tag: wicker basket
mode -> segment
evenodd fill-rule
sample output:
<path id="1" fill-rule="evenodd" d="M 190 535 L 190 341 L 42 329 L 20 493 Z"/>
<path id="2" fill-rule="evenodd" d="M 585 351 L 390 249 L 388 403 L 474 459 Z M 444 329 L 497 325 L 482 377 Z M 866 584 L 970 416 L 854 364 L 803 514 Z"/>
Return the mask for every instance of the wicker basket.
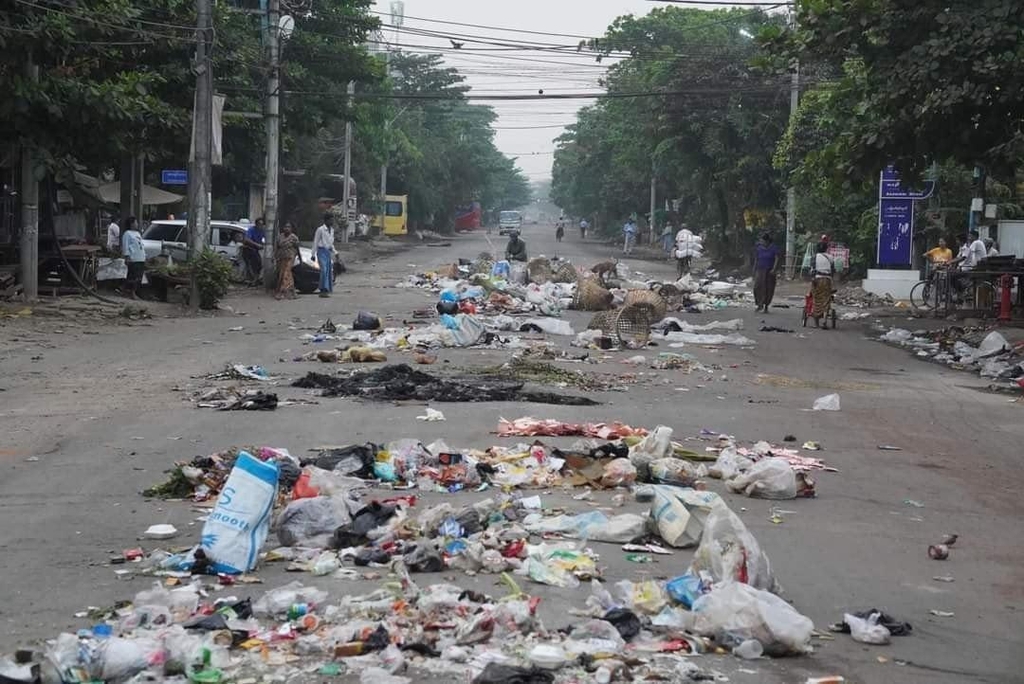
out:
<path id="1" fill-rule="evenodd" d="M 535 257 L 528 262 L 527 267 L 528 280 L 531 283 L 539 285 L 548 282 L 552 279 L 552 269 L 550 261 L 543 257 Z"/>
<path id="2" fill-rule="evenodd" d="M 588 329 L 599 329 L 606 335 L 617 340 L 620 345 L 635 346 L 643 346 L 648 342 L 652 323 L 650 307 L 642 305 L 630 305 L 614 310 L 601 312 L 595 315 L 588 325 Z"/>
<path id="3" fill-rule="evenodd" d="M 613 297 L 611 292 L 601 286 L 595 278 L 589 277 L 580 279 L 573 297 L 573 308 L 577 310 L 590 311 L 605 311 L 612 308 Z"/>
<path id="4" fill-rule="evenodd" d="M 460 274 L 459 268 L 457 264 L 448 264 L 437 268 L 437 275 L 442 278 L 455 279 L 459 278 Z"/>
<path id="5" fill-rule="evenodd" d="M 568 262 L 562 262 L 561 266 L 555 271 L 552 277 L 552 281 L 556 283 L 577 283 L 579 279 L 579 275 L 574 266 Z"/>
<path id="6" fill-rule="evenodd" d="M 622 306 L 637 306 L 649 308 L 652 322 L 658 322 L 665 318 L 668 308 L 667 303 L 664 298 L 657 293 L 651 290 L 643 290 L 635 289 L 627 292 Z"/>

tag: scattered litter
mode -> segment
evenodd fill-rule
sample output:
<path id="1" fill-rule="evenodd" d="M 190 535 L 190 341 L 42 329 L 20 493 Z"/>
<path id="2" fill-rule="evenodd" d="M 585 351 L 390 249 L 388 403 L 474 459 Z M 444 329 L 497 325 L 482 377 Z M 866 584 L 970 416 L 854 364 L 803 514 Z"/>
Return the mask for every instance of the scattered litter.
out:
<path id="1" fill-rule="evenodd" d="M 939 617 L 954 617 L 956 613 L 949 611 L 944 611 L 935 609 L 931 609 L 929 612 L 931 615 Z"/>
<path id="2" fill-rule="evenodd" d="M 906 505 L 917 508 L 923 508 L 924 504 L 918 501 L 910 499 L 906 499 L 902 502 Z"/>
<path id="3" fill-rule="evenodd" d="M 505 437 L 514 436 L 576 436 L 606 440 L 637 436 L 645 436 L 648 431 L 643 428 L 635 428 L 619 423 L 595 423 L 573 424 L 550 419 L 544 420 L 535 419 L 530 417 L 524 417 L 511 421 L 500 419 L 497 435 Z"/>
<path id="4" fill-rule="evenodd" d="M 155 524 L 146 529 L 144 535 L 146 538 L 158 540 L 164 540 L 173 538 L 178 535 L 178 531 L 173 525 L 167 524 Z"/>
<path id="5" fill-rule="evenodd" d="M 902 451 L 901 447 L 889 445 L 879 445 L 877 450 L 890 451 Z"/>
<path id="6" fill-rule="evenodd" d="M 425 415 L 417 416 L 417 420 L 429 422 L 439 422 L 447 420 L 442 412 L 428 407 L 425 412 Z"/>
<path id="7" fill-rule="evenodd" d="M 948 575 L 944 576 L 932 576 L 932 580 L 947 583 L 951 583 L 955 581 L 955 577 Z"/>
<path id="8" fill-rule="evenodd" d="M 949 553 L 949 546 L 945 544 L 937 544 L 928 546 L 928 556 L 933 560 L 944 560 L 948 559 Z"/>
<path id="9" fill-rule="evenodd" d="M 818 411 L 840 411 L 840 398 L 838 394 L 833 393 L 828 395 L 823 396 L 816 399 L 813 405 L 813 410 Z"/>

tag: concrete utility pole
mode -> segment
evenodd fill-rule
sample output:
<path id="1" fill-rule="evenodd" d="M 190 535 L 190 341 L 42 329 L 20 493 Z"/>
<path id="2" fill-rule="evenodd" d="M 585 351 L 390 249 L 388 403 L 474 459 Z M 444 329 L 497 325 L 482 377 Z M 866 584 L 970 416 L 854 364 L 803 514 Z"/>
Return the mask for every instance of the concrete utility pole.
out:
<path id="1" fill-rule="evenodd" d="M 649 244 L 654 245 L 657 238 L 655 235 L 655 222 L 656 200 L 656 176 L 652 173 L 650 191 L 650 209 L 649 230 L 650 228 Z"/>
<path id="2" fill-rule="evenodd" d="M 350 207 L 351 195 L 351 157 L 353 137 L 353 128 L 351 117 L 346 120 L 345 133 L 344 179 L 343 202 L 345 213 L 345 222 L 342 231 L 342 241 L 346 243 L 349 241 L 349 236 L 354 227 L 352 219 L 352 211 Z M 355 90 L 355 83 L 350 81 L 347 88 L 348 104 L 350 108 Z"/>
<path id="3" fill-rule="evenodd" d="M 266 171 L 264 205 L 264 218 L 266 222 L 267 240 L 263 252 L 263 268 L 264 282 L 268 288 L 272 287 L 274 279 L 274 257 L 273 253 L 278 233 L 279 181 L 280 175 L 280 75 L 281 29 L 280 0 L 268 0 L 268 41 L 270 69 L 267 85 L 267 108 L 265 117 L 266 129 Z"/>
<path id="4" fill-rule="evenodd" d="M 211 204 L 211 173 L 213 102 L 212 85 L 213 81 L 211 53 L 213 33 L 211 0 L 197 0 L 197 41 L 195 69 L 197 75 L 194 116 L 194 158 L 189 176 L 189 207 L 188 226 L 192 258 L 196 258 L 205 249 L 209 248 L 209 232 Z M 190 307 L 193 312 L 198 311 L 199 297 L 197 281 L 193 273 L 191 281 Z"/>
<path id="5" fill-rule="evenodd" d="M 21 189 L 21 214 L 22 222 L 20 238 L 20 256 L 21 276 L 24 300 L 30 303 L 38 300 L 38 250 L 39 184 L 35 175 L 36 157 L 31 147 L 27 144 L 22 147 Z M 26 65 L 26 75 L 30 81 L 38 81 L 39 71 L 30 52 Z"/>

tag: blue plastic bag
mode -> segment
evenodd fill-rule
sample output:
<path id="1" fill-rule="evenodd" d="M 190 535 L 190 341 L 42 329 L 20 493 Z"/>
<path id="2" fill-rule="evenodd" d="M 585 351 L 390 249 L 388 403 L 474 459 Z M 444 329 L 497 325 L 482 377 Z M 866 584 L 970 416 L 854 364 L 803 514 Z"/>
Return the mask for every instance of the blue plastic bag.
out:
<path id="1" fill-rule="evenodd" d="M 204 526 L 200 545 L 213 564 L 213 568 L 217 573 L 238 574 L 247 572 L 255 568 L 259 551 L 269 532 L 270 518 L 277 492 L 278 469 L 275 464 L 261 461 L 244 451 L 239 454 L 231 472 L 221 491 L 215 506 Z"/>
<path id="2" fill-rule="evenodd" d="M 669 581 L 666 585 L 666 591 L 673 600 L 681 604 L 688 609 L 692 608 L 694 602 L 705 593 L 703 585 L 701 580 L 698 576 L 690 574 L 686 574 Z"/>

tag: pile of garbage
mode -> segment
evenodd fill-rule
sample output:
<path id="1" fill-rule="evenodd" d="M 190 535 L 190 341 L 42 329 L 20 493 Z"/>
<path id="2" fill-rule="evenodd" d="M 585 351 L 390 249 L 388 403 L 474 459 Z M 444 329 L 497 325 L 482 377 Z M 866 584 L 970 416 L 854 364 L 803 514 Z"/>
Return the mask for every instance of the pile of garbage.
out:
<path id="1" fill-rule="evenodd" d="M 842 287 L 835 293 L 835 302 L 840 305 L 857 308 L 868 308 L 890 306 L 894 306 L 896 302 L 892 295 L 887 293 L 881 296 L 866 291 L 860 287 L 854 287 Z"/>
<path id="2" fill-rule="evenodd" d="M 932 331 L 911 331 L 900 328 L 890 328 L 879 337 L 881 341 L 910 349 L 917 357 L 941 363 L 958 370 L 970 370 L 1009 388 L 1021 387 L 1024 380 L 1024 345 L 1019 344 L 1013 345 L 999 331 L 986 328 L 968 328 L 954 326 Z"/>

